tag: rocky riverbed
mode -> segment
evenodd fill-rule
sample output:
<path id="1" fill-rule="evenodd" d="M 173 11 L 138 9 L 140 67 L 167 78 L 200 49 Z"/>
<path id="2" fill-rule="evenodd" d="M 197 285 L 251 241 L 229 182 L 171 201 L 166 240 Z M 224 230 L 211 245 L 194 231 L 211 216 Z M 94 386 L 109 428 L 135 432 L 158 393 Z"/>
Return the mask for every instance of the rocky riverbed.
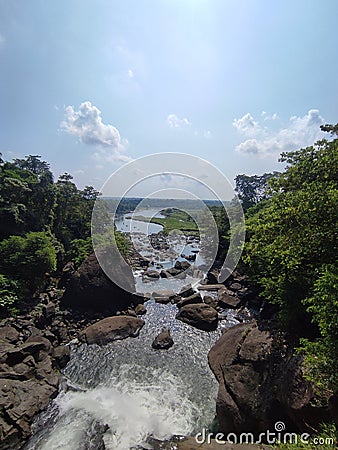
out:
<path id="1" fill-rule="evenodd" d="M 194 341 L 182 340 L 182 332 L 176 334 L 181 322 L 189 338 L 189 329 L 196 330 L 206 352 L 210 349 L 209 364 L 219 384 L 218 394 L 214 401 L 219 430 L 224 433 L 273 429 L 274 421 L 283 420 L 291 431 L 314 430 L 320 420 L 335 417 L 335 405 L 320 411 L 312 406 L 313 392 L 310 385 L 303 379 L 300 358 L 293 356 L 293 341 L 275 329 L 273 319 L 276 310 L 260 299 L 245 275 L 234 272 L 224 284 L 218 283 L 218 272 L 216 268 L 209 271 L 204 281 L 198 285 L 184 284 L 196 269 L 187 260 L 177 261 L 172 268 L 176 271 L 150 269 L 139 262 L 136 268 L 144 273 L 140 276 L 149 278 L 144 285 L 150 291 L 127 295 L 107 278 L 99 266 L 95 255 L 91 255 L 76 272 L 68 263 L 61 278 L 50 280 L 46 289 L 38 298 L 23 307 L 17 316 L 2 320 L 0 326 L 0 354 L 2 366 L 0 376 L 1 416 L 0 423 L 1 449 L 19 449 L 30 435 L 32 422 L 58 394 L 62 371 L 70 371 L 70 349 L 79 346 L 110 348 L 120 349 L 116 356 L 117 360 L 134 347 L 127 342 L 144 342 L 139 351 L 150 358 L 147 362 L 138 356 L 143 365 L 156 365 L 155 361 L 165 361 L 165 355 L 172 355 L 179 372 L 182 348 L 189 350 Z M 150 289 L 156 280 L 178 278 L 182 286 L 180 292 L 170 289 Z M 149 328 L 148 321 L 157 307 L 163 308 L 159 319 Z M 106 421 L 101 422 L 101 415 L 95 426 L 102 436 L 106 436 Z M 194 362 L 197 372 L 204 365 L 198 357 Z M 101 439 L 95 448 L 112 448 Z M 189 440 L 171 448 L 190 448 Z M 181 424 L 177 429 L 190 433 L 193 429 Z M 130 269 L 130 284 L 135 282 Z M 189 407 L 193 418 L 194 407 L 192 403 Z M 172 319 L 166 319 L 166 309 Z M 214 336 L 206 342 L 204 336 Z M 163 277 L 162 270 L 168 274 Z"/>

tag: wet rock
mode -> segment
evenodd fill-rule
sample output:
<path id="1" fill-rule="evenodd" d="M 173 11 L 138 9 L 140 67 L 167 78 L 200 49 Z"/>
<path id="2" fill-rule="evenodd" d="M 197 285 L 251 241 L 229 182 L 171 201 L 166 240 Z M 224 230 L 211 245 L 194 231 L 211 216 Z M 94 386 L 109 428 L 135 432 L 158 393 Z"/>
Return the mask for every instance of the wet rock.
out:
<path id="1" fill-rule="evenodd" d="M 242 300 L 238 297 L 233 295 L 229 295 L 228 292 L 224 291 L 219 291 L 218 294 L 218 305 L 222 307 L 223 308 L 229 308 L 236 309 L 240 307 L 242 303 Z"/>
<path id="2" fill-rule="evenodd" d="M 53 366 L 60 370 L 64 368 L 66 366 L 70 359 L 70 347 L 61 345 L 54 348 L 52 353 L 53 357 Z"/>
<path id="3" fill-rule="evenodd" d="M 218 304 L 217 298 L 215 298 L 209 295 L 205 295 L 203 298 L 203 302 L 208 305 L 215 309 L 217 308 Z"/>
<path id="4" fill-rule="evenodd" d="M 203 301 L 201 295 L 198 293 L 196 293 L 188 297 L 184 297 L 179 301 L 176 304 L 178 308 L 181 308 L 186 305 L 193 304 L 202 303 Z"/>
<path id="5" fill-rule="evenodd" d="M 169 303 L 176 295 L 176 293 L 172 290 L 157 290 L 159 291 L 154 291 L 152 294 L 153 299 L 154 297 L 155 302 L 165 304 Z"/>
<path id="6" fill-rule="evenodd" d="M 191 285 L 192 284 L 188 284 L 188 285 L 183 286 L 179 292 L 178 295 L 182 297 L 188 297 L 194 294 L 195 293 Z"/>
<path id="7" fill-rule="evenodd" d="M 155 349 L 168 349 L 173 346 L 174 342 L 170 334 L 170 330 L 166 329 L 161 332 L 158 336 L 156 336 L 151 346 Z"/>
<path id="8" fill-rule="evenodd" d="M 147 272 L 145 272 L 145 276 L 149 277 L 147 278 L 152 278 L 156 279 L 160 278 L 160 273 L 155 270 L 147 270 Z"/>
<path id="9" fill-rule="evenodd" d="M 135 311 L 136 315 L 145 315 L 147 311 L 146 307 L 142 304 L 138 304 L 137 306 L 136 304 Z"/>
<path id="10" fill-rule="evenodd" d="M 207 274 L 207 284 L 218 284 L 218 279 L 219 273 L 217 269 L 211 269 Z"/>
<path id="11" fill-rule="evenodd" d="M 166 273 L 170 276 L 176 277 L 181 274 L 181 270 L 177 268 L 173 267 L 174 268 L 170 268 L 166 270 Z"/>
<path id="12" fill-rule="evenodd" d="M 128 337 L 134 337 L 138 336 L 140 330 L 144 324 L 143 320 L 135 317 L 127 316 L 112 316 L 101 320 L 87 327 L 80 335 L 80 339 L 89 344 L 95 344 L 102 345 L 115 340 L 124 339 Z"/>
<path id="13" fill-rule="evenodd" d="M 175 265 L 174 266 L 175 269 L 182 271 L 188 270 L 191 266 L 187 261 L 176 261 Z"/>
<path id="14" fill-rule="evenodd" d="M 213 308 L 203 303 L 198 303 L 184 306 L 181 308 L 176 316 L 176 318 L 190 325 L 205 331 L 211 331 L 216 329 L 218 324 L 218 315 L 217 311 Z"/>

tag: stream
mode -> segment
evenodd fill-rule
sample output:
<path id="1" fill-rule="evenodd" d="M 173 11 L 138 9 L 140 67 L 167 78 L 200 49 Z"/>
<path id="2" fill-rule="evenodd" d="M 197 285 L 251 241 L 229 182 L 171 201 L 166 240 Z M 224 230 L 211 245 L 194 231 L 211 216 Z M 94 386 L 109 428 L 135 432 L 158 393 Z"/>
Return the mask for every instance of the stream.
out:
<path id="1" fill-rule="evenodd" d="M 141 317 L 146 321 L 138 337 L 115 341 L 103 346 L 71 343 L 71 360 L 63 371 L 64 381 L 58 395 L 38 418 L 32 427 L 33 435 L 24 448 L 28 450 L 59 450 L 116 449 L 120 450 L 139 449 L 159 449 L 164 447 L 153 444 L 169 440 L 174 436 L 184 436 L 193 435 L 205 427 L 210 427 L 215 416 L 215 406 L 218 384 L 208 366 L 207 355 L 211 347 L 221 335 L 222 328 L 227 328 L 237 323 L 234 312 L 229 310 L 216 331 L 210 332 L 201 331 L 175 319 L 177 308 L 174 304 L 163 305 L 156 303 L 151 298 L 145 305 L 147 309 L 146 315 Z M 175 344 L 168 350 L 154 350 L 151 345 L 154 338 L 164 328 L 169 328 Z M 148 283 L 143 283 L 140 274 L 135 272 L 138 291 L 152 291 Z M 185 284 L 193 279 L 174 281 Z M 122 231 L 125 224 L 123 219 L 121 225 Z M 149 223 L 141 222 L 141 227 Z"/>

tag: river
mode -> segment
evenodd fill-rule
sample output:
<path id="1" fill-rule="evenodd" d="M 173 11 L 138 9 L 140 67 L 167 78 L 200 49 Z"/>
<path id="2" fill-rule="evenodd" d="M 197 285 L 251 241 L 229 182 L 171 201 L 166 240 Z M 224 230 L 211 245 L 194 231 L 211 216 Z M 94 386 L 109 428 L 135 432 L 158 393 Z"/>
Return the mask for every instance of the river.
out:
<path id="1" fill-rule="evenodd" d="M 226 320 L 222 320 L 217 330 L 213 332 L 203 332 L 175 319 L 177 307 L 171 304 L 161 305 L 150 299 L 146 304 L 147 312 L 144 318 L 145 324 L 138 337 L 113 342 L 104 346 L 71 343 L 71 360 L 63 371 L 64 381 L 59 394 L 51 403 L 47 410 L 41 414 L 33 426 L 33 436 L 25 447 L 26 450 L 59 450 L 112 449 L 125 450 L 140 448 L 152 449 L 161 447 L 152 443 L 151 439 L 161 442 L 167 440 L 176 435 L 188 436 L 210 426 L 215 416 L 215 405 L 218 385 L 208 366 L 207 359 L 208 351 L 221 334 L 221 329 L 229 327 L 237 323 L 233 312 L 229 312 Z M 154 338 L 164 328 L 170 328 L 175 344 L 168 351 L 154 350 L 151 345 Z M 149 284 L 142 283 L 142 279 L 136 272 L 137 286 L 140 291 L 149 291 Z"/>

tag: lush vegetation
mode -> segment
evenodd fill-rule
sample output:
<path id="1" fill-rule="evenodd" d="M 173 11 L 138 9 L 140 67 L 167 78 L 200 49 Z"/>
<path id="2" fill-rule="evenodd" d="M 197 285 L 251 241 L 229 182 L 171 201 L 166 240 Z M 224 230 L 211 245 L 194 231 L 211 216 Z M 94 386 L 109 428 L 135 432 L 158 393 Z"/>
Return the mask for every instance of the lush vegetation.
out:
<path id="1" fill-rule="evenodd" d="M 307 376 L 316 385 L 319 398 L 324 402 L 337 390 L 338 356 L 337 352 L 338 334 L 338 267 L 337 263 L 338 249 L 338 139 L 319 141 L 310 147 L 281 155 L 281 161 L 287 164 L 284 173 L 262 176 L 262 184 L 266 186 L 266 194 L 255 177 L 252 187 L 248 190 L 244 182 L 250 182 L 250 177 L 241 180 L 237 187 L 242 197 L 243 205 L 247 207 L 247 239 L 243 259 L 254 280 L 260 285 L 262 293 L 269 301 L 278 305 L 282 324 L 300 336 L 300 350 L 305 356 L 304 368 Z M 321 128 L 333 135 L 337 134 L 338 126 L 326 126 Z M 250 197 L 245 198 L 247 191 Z"/>
<path id="2" fill-rule="evenodd" d="M 98 196 L 98 192 L 93 188 L 87 185 L 83 190 L 79 190 L 72 181 L 72 176 L 66 173 L 60 176 L 55 183 L 48 163 L 41 161 L 40 157 L 30 155 L 23 159 L 16 159 L 12 162 L 3 160 L 0 156 L 0 308 L 4 309 L 16 303 L 18 299 L 28 298 L 35 294 L 43 284 L 46 273 L 54 272 L 70 259 L 74 260 L 77 265 L 92 251 L 91 238 L 91 217 L 93 206 Z"/>

